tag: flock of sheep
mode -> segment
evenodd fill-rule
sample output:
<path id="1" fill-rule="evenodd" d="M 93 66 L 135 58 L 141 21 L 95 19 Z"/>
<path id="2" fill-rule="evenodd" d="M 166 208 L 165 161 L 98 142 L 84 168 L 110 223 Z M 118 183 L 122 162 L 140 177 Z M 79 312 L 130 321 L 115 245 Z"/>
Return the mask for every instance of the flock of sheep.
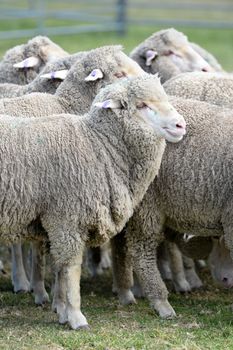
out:
<path id="1" fill-rule="evenodd" d="M 195 270 L 195 262 L 208 258 L 213 277 L 226 287 L 233 287 L 233 224 L 231 220 L 233 180 L 233 151 L 231 154 L 233 130 L 233 75 L 225 71 L 211 54 L 196 44 L 190 43 L 184 34 L 172 28 L 155 33 L 135 48 L 128 57 L 119 46 L 106 46 L 70 55 L 48 38 L 40 36 L 7 51 L 0 64 L 0 155 L 1 159 L 0 182 L 0 238 L 3 243 L 12 244 L 12 281 L 15 292 L 33 290 L 36 305 L 48 302 L 49 298 L 44 286 L 45 254 L 49 254 L 55 280 L 52 307 L 58 314 L 60 323 L 69 323 L 72 329 L 87 328 L 88 323 L 80 308 L 80 279 L 83 253 L 92 258 L 91 267 L 93 274 L 110 264 L 106 243 L 110 241 L 113 276 L 113 288 L 122 304 L 135 303 L 135 297 L 144 295 L 162 318 L 169 318 L 176 315 L 168 300 L 168 292 L 164 281 L 171 278 L 175 291 L 184 292 L 203 286 Z M 21 242 L 31 241 L 30 282 L 25 271 Z M 92 257 L 97 253 L 98 259 Z"/>

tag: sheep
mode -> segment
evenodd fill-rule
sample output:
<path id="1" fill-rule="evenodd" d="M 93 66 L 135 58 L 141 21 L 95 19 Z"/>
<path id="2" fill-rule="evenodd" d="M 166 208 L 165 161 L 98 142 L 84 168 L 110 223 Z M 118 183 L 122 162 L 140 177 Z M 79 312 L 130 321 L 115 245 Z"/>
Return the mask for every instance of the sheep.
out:
<path id="1" fill-rule="evenodd" d="M 144 74 L 141 68 L 132 60 L 125 55 L 121 50 L 121 46 L 106 46 L 92 50 L 84 57 L 73 65 L 64 81 L 61 83 L 54 96 L 40 93 L 33 93 L 29 95 L 17 98 L 5 99 L 0 100 L 0 112 L 14 116 L 37 117 L 59 113 L 84 113 L 88 111 L 93 100 L 99 89 L 105 85 L 119 78 L 126 76 Z M 33 282 L 31 286 L 27 283 L 26 275 L 22 275 L 22 268 L 19 276 L 23 276 L 19 284 L 20 278 L 13 278 L 14 291 L 33 289 L 35 297 L 36 304 L 42 304 L 48 300 L 48 296 L 44 288 L 39 290 L 36 289 Z M 38 257 L 41 261 L 38 267 L 43 266 L 42 255 L 39 251 Z M 39 271 L 35 274 L 39 276 L 43 273 Z M 49 78 L 49 74 L 42 75 L 46 78 Z M 35 284 L 42 286 L 41 281 Z M 15 257 L 19 256 L 18 250 Z M 32 280 L 35 280 L 34 275 Z"/>
<path id="2" fill-rule="evenodd" d="M 6 84 L 0 84 L 0 96 L 4 95 L 10 97 L 23 95 L 35 91 L 39 91 L 53 94 L 56 90 L 62 80 L 64 79 L 73 63 L 84 56 L 87 52 L 80 52 L 57 60 L 53 62 L 48 62 L 44 68 L 32 82 L 26 85 L 21 85 L 5 83 Z M 27 277 L 23 263 L 23 260 L 21 246 L 20 244 L 16 244 L 12 246 L 12 281 L 14 289 L 14 292 L 25 292 L 30 291 L 33 287 L 34 283 L 30 284 Z M 39 293 L 40 298 L 36 292 L 36 303 L 41 304 L 48 301 L 48 296 L 45 290 L 43 294 Z M 35 250 L 32 251 L 34 252 L 33 256 L 35 256 Z M 33 280 L 35 277 L 33 273 Z M 55 74 L 51 74 L 52 71 Z M 47 77 L 46 73 L 49 73 Z M 38 261 L 39 257 L 36 258 Z"/>
<path id="3" fill-rule="evenodd" d="M 37 74 L 41 71 L 47 62 L 60 58 L 64 57 L 69 54 L 63 50 L 63 49 L 53 42 L 47 37 L 43 36 L 36 36 L 30 40 L 25 44 L 19 45 L 14 47 L 6 52 L 0 64 L 0 83 L 12 83 L 22 85 L 28 84 L 29 83 L 36 78 Z"/>
<path id="4" fill-rule="evenodd" d="M 65 78 L 68 72 L 71 67 L 77 60 L 82 58 L 87 52 L 80 52 L 75 54 L 61 58 L 52 62 L 48 62 L 45 66 L 32 82 L 25 85 L 21 85 L 9 83 L 4 83 L 0 84 L 0 98 L 9 98 L 21 96 L 34 92 L 43 92 L 51 94 L 54 94 L 56 90 L 60 84 Z"/>
<path id="5" fill-rule="evenodd" d="M 231 108 L 233 107 L 233 78 L 231 75 L 218 73 L 207 73 L 203 74 L 198 72 L 192 72 L 188 73 L 183 73 L 171 79 L 164 84 L 165 91 L 170 95 L 172 95 L 195 100 L 205 101 L 209 103 Z"/>
<path id="6" fill-rule="evenodd" d="M 190 43 L 192 47 L 204 60 L 208 62 L 208 64 L 215 70 L 213 71 L 220 72 L 224 72 L 224 71 L 221 65 L 213 55 L 209 52 L 197 44 L 192 42 Z"/>
<path id="7" fill-rule="evenodd" d="M 233 286 L 233 262 L 230 256 L 230 252 L 226 246 L 223 237 L 219 239 L 216 237 L 201 237 L 189 235 L 185 234 L 184 236 L 177 234 L 175 237 L 175 241 L 184 255 L 184 261 L 186 277 L 189 281 L 191 286 L 193 282 L 196 283 L 196 279 L 195 272 L 192 259 L 208 259 L 208 264 L 210 268 L 211 273 L 215 281 L 216 281 L 225 288 L 229 288 Z M 186 270 L 188 270 L 188 275 Z"/>
<path id="8" fill-rule="evenodd" d="M 0 99 L 0 113 L 14 116 L 37 117 L 62 113 L 83 113 L 87 112 L 98 90 L 105 85 L 122 77 L 143 74 L 143 70 L 137 64 L 121 51 L 121 46 L 105 46 L 90 51 L 79 61 L 73 65 L 65 79 L 60 85 L 53 96 L 45 93 L 32 93 L 21 97 Z"/>
<path id="9" fill-rule="evenodd" d="M 18 239 L 43 238 L 41 229 L 37 232 L 34 222 L 39 221 L 48 240 L 55 265 L 64 282 L 60 293 L 61 302 L 58 311 L 60 324 L 68 321 L 72 329 L 87 327 L 87 320 L 80 310 L 79 280 L 81 268 L 82 252 L 85 244 L 96 246 L 105 242 L 122 229 L 143 197 L 151 181 L 158 172 L 165 145 L 165 138 L 171 142 L 179 142 L 185 134 L 185 121 L 170 104 L 158 78 L 150 75 L 144 75 L 136 78 L 125 79 L 102 89 L 94 101 L 89 113 L 81 117 L 66 114 L 50 116 L 42 118 L 17 118 L 2 115 L 0 119 L 1 129 L 0 149 L 2 162 L 1 186 L 0 239 L 7 243 L 17 242 Z"/>
<path id="10" fill-rule="evenodd" d="M 203 102 L 170 97 L 170 102 L 187 120 L 188 135 L 181 143 L 174 145 L 168 144 L 164 153 L 158 176 L 154 179 L 141 203 L 128 223 L 123 233 L 126 237 L 129 257 L 125 252 L 126 258 L 137 274 L 144 291 L 152 306 L 162 318 L 170 318 L 175 316 L 175 312 L 167 299 L 167 290 L 158 272 L 156 261 L 156 249 L 159 243 L 164 240 L 164 233 L 166 229 L 171 229 L 183 234 L 187 232 L 195 236 L 224 236 L 226 246 L 230 251 L 231 257 L 233 257 L 232 231 L 230 214 L 231 210 L 231 201 L 232 141 L 232 110 Z M 115 278 L 118 290 L 122 289 L 129 300 L 134 298 L 129 288 L 132 281 L 131 269 L 128 264 L 124 274 L 124 283 L 121 283 L 122 266 L 127 265 L 121 261 L 121 267 L 115 266 Z M 122 247 L 116 243 L 116 251 Z M 227 283 L 228 275 L 223 279 Z"/>
<path id="11" fill-rule="evenodd" d="M 130 54 L 130 57 L 136 61 L 146 72 L 154 74 L 159 73 L 162 83 L 163 83 L 172 77 L 184 72 L 191 71 L 213 71 L 213 69 L 192 47 L 187 38 L 183 33 L 179 32 L 172 28 L 168 29 L 162 30 L 153 34 L 143 42 L 136 47 Z"/>

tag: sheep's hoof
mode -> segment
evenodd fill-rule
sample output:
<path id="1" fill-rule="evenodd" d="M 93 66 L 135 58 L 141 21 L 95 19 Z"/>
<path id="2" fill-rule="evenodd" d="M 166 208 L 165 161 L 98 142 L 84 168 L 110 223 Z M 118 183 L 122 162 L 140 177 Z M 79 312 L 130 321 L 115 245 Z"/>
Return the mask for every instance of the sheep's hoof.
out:
<path id="1" fill-rule="evenodd" d="M 191 287 L 188 281 L 184 279 L 183 280 L 177 281 L 173 281 L 175 290 L 178 293 L 186 293 L 191 292 Z"/>
<path id="2" fill-rule="evenodd" d="M 14 283 L 14 293 L 18 294 L 20 293 L 24 294 L 22 293 L 29 293 L 31 291 L 30 284 L 29 282 L 24 282 L 26 283 L 18 284 L 18 285 Z"/>
<path id="3" fill-rule="evenodd" d="M 132 291 L 135 297 L 138 298 L 144 298 L 145 296 L 144 291 L 143 291 L 141 286 L 139 284 L 136 284 L 132 287 Z"/>
<path id="4" fill-rule="evenodd" d="M 82 311 L 68 311 L 68 321 L 71 328 L 75 330 L 82 329 L 88 329 L 89 327 L 87 321 L 85 317 L 81 312 Z"/>
<path id="5" fill-rule="evenodd" d="M 188 281 L 192 291 L 193 290 L 199 289 L 203 287 L 203 284 L 201 280 L 198 275 L 192 274 L 192 275 L 190 274 L 186 276 L 187 281 Z"/>
<path id="6" fill-rule="evenodd" d="M 86 325 L 84 325 L 77 328 L 77 330 L 81 330 L 84 331 L 82 330 L 86 331 L 90 331 L 91 329 L 88 324 Z"/>
<path id="7" fill-rule="evenodd" d="M 154 309 L 158 312 L 159 316 L 164 319 L 172 319 L 177 316 L 174 310 L 167 300 L 156 300 L 153 304 Z"/>
<path id="8" fill-rule="evenodd" d="M 124 305 L 135 304 L 137 303 L 132 292 L 130 291 L 132 290 L 122 290 L 124 291 L 119 291 L 118 294 L 120 304 Z"/>
<path id="9" fill-rule="evenodd" d="M 50 299 L 49 301 L 49 294 L 48 296 L 47 292 L 42 292 L 44 293 L 36 294 L 35 295 L 35 304 L 39 306 L 43 306 L 48 303 L 49 303 Z"/>

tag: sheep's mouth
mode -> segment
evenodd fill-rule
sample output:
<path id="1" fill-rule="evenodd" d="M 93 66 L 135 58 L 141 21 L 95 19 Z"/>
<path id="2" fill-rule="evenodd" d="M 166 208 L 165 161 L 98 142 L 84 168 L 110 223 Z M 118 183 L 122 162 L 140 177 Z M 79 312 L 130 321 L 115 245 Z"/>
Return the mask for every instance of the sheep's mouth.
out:
<path id="1" fill-rule="evenodd" d="M 164 130 L 173 137 L 181 137 L 181 136 L 183 137 L 184 136 L 186 132 L 185 129 L 181 128 L 172 129 L 167 127 L 163 127 Z"/>

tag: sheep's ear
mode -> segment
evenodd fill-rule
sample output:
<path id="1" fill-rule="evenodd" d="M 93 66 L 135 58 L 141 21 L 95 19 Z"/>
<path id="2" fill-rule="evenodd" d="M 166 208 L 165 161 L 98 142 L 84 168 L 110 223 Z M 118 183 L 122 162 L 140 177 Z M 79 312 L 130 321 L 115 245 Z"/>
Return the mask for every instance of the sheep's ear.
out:
<path id="1" fill-rule="evenodd" d="M 94 69 L 85 79 L 85 81 L 95 81 L 95 80 L 103 78 L 103 72 L 99 69 Z"/>
<path id="2" fill-rule="evenodd" d="M 22 61 L 18 63 L 16 63 L 12 66 L 15 68 L 31 68 L 36 66 L 39 62 L 39 58 L 34 56 L 30 56 L 32 57 L 29 57 Z"/>
<path id="3" fill-rule="evenodd" d="M 187 242 L 194 237 L 196 236 L 189 234 L 185 233 L 183 236 L 184 241 Z"/>
<path id="4" fill-rule="evenodd" d="M 63 70 L 61 70 L 48 73 L 40 75 L 41 78 L 52 79 L 57 79 L 64 80 L 66 77 L 69 71 L 70 70 L 65 69 Z"/>
<path id="5" fill-rule="evenodd" d="M 108 109 L 117 109 L 122 108 L 122 106 L 119 100 L 108 99 L 110 100 L 106 100 L 102 102 L 99 102 L 95 103 L 95 106 L 99 108 Z"/>
<path id="6" fill-rule="evenodd" d="M 145 55 L 146 59 L 146 66 L 150 66 L 152 62 L 158 55 L 158 53 L 156 51 L 152 50 L 147 50 Z"/>

